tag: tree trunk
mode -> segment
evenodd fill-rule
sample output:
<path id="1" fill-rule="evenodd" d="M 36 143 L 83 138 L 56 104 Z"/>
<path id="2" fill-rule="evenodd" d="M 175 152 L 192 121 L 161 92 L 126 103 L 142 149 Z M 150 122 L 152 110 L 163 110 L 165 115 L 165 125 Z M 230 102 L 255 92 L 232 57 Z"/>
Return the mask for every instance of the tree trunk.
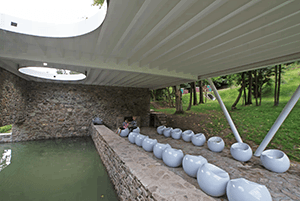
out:
<path id="1" fill-rule="evenodd" d="M 173 99 L 175 96 L 175 91 L 173 87 L 171 87 L 172 91 L 171 96 L 171 107 L 175 107 L 174 104 L 174 99 Z"/>
<path id="2" fill-rule="evenodd" d="M 262 95 L 262 91 L 263 81 L 263 77 L 262 73 L 264 72 L 260 71 L 259 76 L 259 78 L 260 82 L 259 80 L 260 84 L 259 86 L 260 94 L 259 107 L 261 105 Z"/>
<path id="3" fill-rule="evenodd" d="M 199 104 L 203 104 L 204 102 L 203 98 L 203 94 L 202 81 L 199 81 Z"/>
<path id="4" fill-rule="evenodd" d="M 277 106 L 277 73 L 278 75 L 277 70 L 277 64 L 275 67 L 275 84 L 274 99 L 274 106 Z"/>
<path id="5" fill-rule="evenodd" d="M 175 91 L 175 107 L 176 109 L 175 114 L 183 114 L 184 112 L 182 106 L 182 102 L 181 98 L 182 94 L 181 96 L 181 91 L 180 87 L 176 86 L 173 87 Z"/>
<path id="6" fill-rule="evenodd" d="M 244 79 L 242 79 L 242 82 L 240 90 L 239 88 L 239 93 L 237 98 L 231 107 L 232 110 L 237 109 L 236 106 L 240 99 L 242 95 L 243 91 L 245 87 Z M 242 73 L 242 78 L 244 77 L 244 73 Z"/>
<path id="7" fill-rule="evenodd" d="M 244 88 L 244 105 L 246 105 L 247 99 L 246 91 L 246 87 L 245 87 Z M 245 78 L 245 74 L 243 71 L 242 76 L 242 83 L 245 83 L 245 86 L 246 86 Z"/>
<path id="8" fill-rule="evenodd" d="M 193 82 L 193 96 L 194 94 L 193 99 L 193 105 L 198 105 L 197 98 L 197 93 L 196 86 L 196 82 Z"/>
<path id="9" fill-rule="evenodd" d="M 205 103 L 207 103 L 207 87 L 205 85 Z"/>
<path id="10" fill-rule="evenodd" d="M 191 108 L 192 103 L 193 89 L 192 85 L 193 85 L 191 81 L 190 86 L 190 91 L 189 89 L 190 93 L 190 96 L 189 105 L 186 111 L 189 111 Z"/>
<path id="11" fill-rule="evenodd" d="M 252 104 L 252 71 L 250 71 L 248 72 L 249 80 L 249 84 L 248 88 L 249 86 L 248 91 L 248 103 L 246 104 L 250 104 L 248 105 Z"/>
<path id="12" fill-rule="evenodd" d="M 258 106 L 258 81 L 257 70 L 254 71 L 255 75 L 255 92 L 256 106 Z"/>
<path id="13" fill-rule="evenodd" d="M 240 99 L 243 91 L 244 85 L 243 87 L 243 83 L 240 89 L 239 88 L 239 93 L 237 98 L 231 107 L 232 110 L 237 109 L 236 106 Z"/>
<path id="14" fill-rule="evenodd" d="M 166 98 L 168 98 L 169 106 L 170 108 L 171 106 L 171 97 L 169 89 L 169 87 L 166 87 L 168 97 Z"/>
<path id="15" fill-rule="evenodd" d="M 278 86 L 277 90 L 276 105 L 277 107 L 279 104 L 280 91 L 281 77 L 281 68 L 282 68 L 281 64 L 277 67 L 279 67 L 278 72 L 278 82 L 277 86 Z"/>
<path id="16" fill-rule="evenodd" d="M 152 92 L 153 100 L 156 101 L 156 97 L 155 92 L 157 91 L 153 90 L 150 92 Z"/>

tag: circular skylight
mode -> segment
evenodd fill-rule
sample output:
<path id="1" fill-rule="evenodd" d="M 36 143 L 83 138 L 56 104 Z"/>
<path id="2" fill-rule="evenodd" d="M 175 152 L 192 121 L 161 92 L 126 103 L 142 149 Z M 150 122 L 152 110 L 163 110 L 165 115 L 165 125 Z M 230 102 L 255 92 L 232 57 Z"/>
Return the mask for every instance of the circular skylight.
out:
<path id="1" fill-rule="evenodd" d="M 79 72 L 62 69 L 58 69 L 46 67 L 21 67 L 23 68 L 19 68 L 19 70 L 21 73 L 35 77 L 52 80 L 65 81 L 78 81 L 82 80 L 86 78 L 86 75 L 82 73 Z"/>
<path id="2" fill-rule="evenodd" d="M 9 31 L 37 36 L 50 37 L 70 37 L 82 35 L 91 32 L 100 26 L 104 20 L 107 12 L 107 4 L 106 0 L 100 9 L 99 6 L 92 6 L 94 0 L 53 0 L 49 1 L 33 0 L 13 0 L 15 1 L 0 0 L 0 29 L 8 30 Z"/>

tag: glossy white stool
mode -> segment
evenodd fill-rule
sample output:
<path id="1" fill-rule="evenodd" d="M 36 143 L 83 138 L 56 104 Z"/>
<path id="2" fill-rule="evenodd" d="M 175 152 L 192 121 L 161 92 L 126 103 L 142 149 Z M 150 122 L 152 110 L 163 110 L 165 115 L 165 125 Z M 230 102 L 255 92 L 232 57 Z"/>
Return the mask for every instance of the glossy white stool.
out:
<path id="1" fill-rule="evenodd" d="M 172 138 L 175 139 L 180 139 L 182 134 L 182 130 L 178 128 L 174 129 L 173 129 L 171 133 Z"/>
<path id="2" fill-rule="evenodd" d="M 216 197 L 219 197 L 225 194 L 227 184 L 230 179 L 229 175 L 227 172 L 220 168 L 214 165 L 209 163 L 206 163 L 200 167 L 197 173 L 197 181 L 200 187 L 203 191 L 209 195 Z"/>
<path id="3" fill-rule="evenodd" d="M 206 140 L 206 138 L 204 134 L 200 133 L 197 134 L 194 134 L 196 135 L 192 136 L 192 143 L 196 146 L 203 146 L 205 144 Z"/>
<path id="4" fill-rule="evenodd" d="M 270 149 L 270 150 L 263 151 L 260 157 L 262 163 L 265 168 L 274 172 L 281 173 L 282 173 L 288 170 L 290 166 L 290 161 L 286 154 L 283 152 L 279 150 L 274 149 Z"/>
<path id="5" fill-rule="evenodd" d="M 163 135 L 166 137 L 170 137 L 171 135 L 171 133 L 173 129 L 174 128 L 168 127 L 163 130 Z"/>
<path id="6" fill-rule="evenodd" d="M 135 144 L 135 140 L 136 136 L 140 133 L 131 132 L 128 136 L 128 140 L 132 143 Z"/>
<path id="7" fill-rule="evenodd" d="M 168 144 L 166 144 L 156 143 L 153 148 L 153 152 L 155 156 L 159 159 L 162 159 L 162 155 L 163 151 L 167 148 L 171 148 L 172 147 Z"/>
<path id="8" fill-rule="evenodd" d="M 227 184 L 226 191 L 227 196 L 229 201 L 272 201 L 272 198 L 269 191 L 266 187 L 266 186 L 258 184 L 254 182 L 252 182 L 243 178 L 237 178 L 239 179 L 234 179 L 230 180 Z"/>
<path id="9" fill-rule="evenodd" d="M 190 155 L 185 155 L 183 159 L 182 164 L 184 171 L 190 176 L 196 178 L 197 176 L 197 172 L 200 167 L 206 163 L 207 163 L 207 161 L 204 157 L 200 156 Z"/>
<path id="10" fill-rule="evenodd" d="M 157 127 L 157 133 L 161 135 L 162 133 L 163 135 L 163 130 L 166 128 L 163 124 L 162 126 Z"/>
<path id="11" fill-rule="evenodd" d="M 232 145 L 230 149 L 231 154 L 236 160 L 244 162 L 249 161 L 251 158 L 253 153 L 251 148 L 248 144 L 244 143 L 237 142 Z"/>
<path id="12" fill-rule="evenodd" d="M 182 150 L 175 149 L 171 148 L 167 148 L 163 151 L 162 156 L 163 161 L 167 166 L 172 167 L 178 167 L 182 164 L 182 160 L 184 156 Z"/>
<path id="13" fill-rule="evenodd" d="M 225 145 L 225 144 L 222 138 L 218 137 L 212 137 L 208 139 L 207 144 L 209 149 L 214 152 L 220 152 L 224 149 Z"/>
<path id="14" fill-rule="evenodd" d="M 143 146 L 142 145 L 143 140 L 147 137 L 145 135 L 139 134 L 135 137 L 135 144 L 139 146 Z"/>
<path id="15" fill-rule="evenodd" d="M 182 135 L 182 139 L 187 142 L 190 142 L 192 137 L 194 134 L 195 133 L 191 130 L 187 130 L 183 132 Z"/>
<path id="16" fill-rule="evenodd" d="M 152 152 L 153 150 L 154 145 L 158 142 L 157 141 L 156 139 L 151 139 L 147 137 L 143 140 L 142 145 L 142 146 L 145 151 Z"/>

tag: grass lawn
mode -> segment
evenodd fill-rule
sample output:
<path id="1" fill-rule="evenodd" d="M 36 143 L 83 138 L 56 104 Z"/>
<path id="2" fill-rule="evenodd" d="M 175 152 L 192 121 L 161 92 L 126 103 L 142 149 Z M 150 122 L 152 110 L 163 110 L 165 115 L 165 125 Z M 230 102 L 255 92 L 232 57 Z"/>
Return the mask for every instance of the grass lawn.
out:
<path id="1" fill-rule="evenodd" d="M 0 133 L 10 133 L 12 129 L 12 125 L 8 125 L 0 127 Z"/>
<path id="2" fill-rule="evenodd" d="M 296 90 L 300 83 L 300 65 L 296 66 L 290 67 L 283 76 L 280 92 L 280 101 L 277 107 L 274 106 L 274 100 L 273 96 L 274 92 L 274 87 L 263 95 L 261 106 L 255 106 L 255 99 L 252 100 L 253 105 L 247 106 L 242 106 L 242 98 L 237 106 L 238 110 L 231 111 L 231 106 L 237 97 L 239 88 L 232 88 L 218 91 L 237 128 L 244 142 L 248 142 L 251 141 L 258 145 L 260 144 L 293 94 Z M 285 152 L 289 157 L 292 160 L 300 162 L 300 102 L 299 100 L 276 134 L 267 148 L 268 149 L 272 148 L 279 149 Z M 208 100 L 207 103 L 195 106 L 192 106 L 191 111 L 187 111 L 187 115 L 191 112 L 196 113 L 203 113 L 210 114 L 211 123 L 205 126 L 213 129 L 213 133 L 217 135 L 225 128 L 230 128 L 220 107 L 217 100 L 214 101 Z M 189 102 L 189 94 L 185 94 L 183 97 L 183 109 L 186 110 Z M 176 110 L 173 108 L 167 108 L 163 109 L 156 109 L 156 111 L 173 114 Z M 230 138 L 234 138 L 233 132 L 223 137 Z"/>

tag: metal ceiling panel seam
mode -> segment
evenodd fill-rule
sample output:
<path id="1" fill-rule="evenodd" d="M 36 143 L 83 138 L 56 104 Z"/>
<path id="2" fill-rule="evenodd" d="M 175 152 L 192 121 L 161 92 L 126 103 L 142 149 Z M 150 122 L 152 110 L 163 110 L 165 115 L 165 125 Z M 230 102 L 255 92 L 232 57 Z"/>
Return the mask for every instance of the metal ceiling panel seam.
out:
<path id="1" fill-rule="evenodd" d="M 49 82 L 49 81 L 26 76 L 19 73 L 18 68 L 22 66 L 40 66 L 44 61 L 54 68 L 63 68 L 80 72 L 87 72 L 87 78 L 83 81 L 75 82 L 79 84 L 111 86 L 137 87 L 155 89 L 205 78 L 239 72 L 291 61 L 300 60 L 299 32 L 300 28 L 300 5 L 297 1 L 289 0 L 268 1 L 254 0 L 209 0 L 205 1 L 189 0 L 166 0 L 162 1 L 140 0 L 110 0 L 106 17 L 102 25 L 92 32 L 77 37 L 67 38 L 52 38 L 31 36 L 0 30 L 0 63 L 1 67 L 27 80 Z"/>

